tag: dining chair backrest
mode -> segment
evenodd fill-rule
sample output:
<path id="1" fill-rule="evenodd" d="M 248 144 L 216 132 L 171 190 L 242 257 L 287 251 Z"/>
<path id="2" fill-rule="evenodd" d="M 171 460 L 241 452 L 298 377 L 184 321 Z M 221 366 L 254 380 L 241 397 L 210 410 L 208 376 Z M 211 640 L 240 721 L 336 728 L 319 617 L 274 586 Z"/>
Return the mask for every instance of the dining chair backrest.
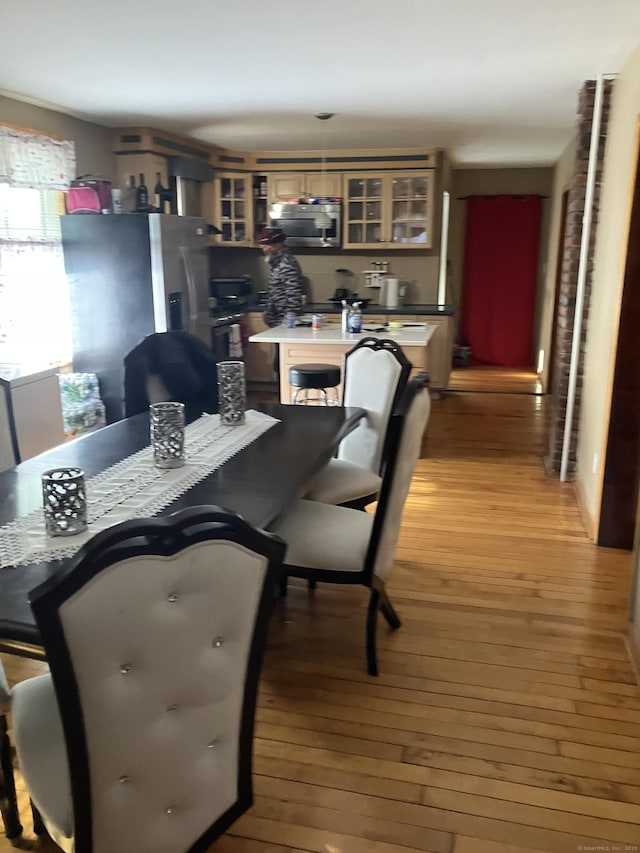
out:
<path id="1" fill-rule="evenodd" d="M 128 521 L 96 536 L 81 551 L 69 570 L 39 587 L 30 598 L 48 658 L 63 725 L 71 782 L 73 809 L 65 829 L 75 837 L 75 853 L 195 853 L 206 849 L 252 803 L 251 758 L 256 691 L 270 613 L 284 551 L 284 542 L 252 527 L 238 516 L 216 507 L 195 507 L 166 518 Z M 39 805 L 35 787 L 28 781 L 35 804 Z"/>
<path id="2" fill-rule="evenodd" d="M 365 337 L 345 355 L 343 405 L 364 408 L 368 413 L 359 426 L 342 440 L 338 449 L 337 458 L 379 474 L 384 466 L 387 431 L 390 417 L 408 379 L 411 365 L 398 344 L 392 340 Z"/>
<path id="3" fill-rule="evenodd" d="M 184 403 L 188 420 L 199 415 L 204 411 L 217 413 L 217 379 L 216 364 L 213 354 L 203 341 L 186 331 L 170 331 L 148 335 L 124 357 L 124 399 L 126 416 L 130 417 L 147 410 L 150 403 L 171 400 Z"/>
<path id="4" fill-rule="evenodd" d="M 390 570 L 399 534 L 404 506 L 421 448 L 431 409 L 431 403 L 426 374 L 422 373 L 409 380 L 402 397 L 390 421 L 389 449 L 387 462 L 375 515 L 365 566 L 368 573 L 385 580 Z"/>
<path id="5" fill-rule="evenodd" d="M 13 467 L 20 462 L 18 444 L 9 384 L 6 380 L 0 378 L 0 472 Z"/>

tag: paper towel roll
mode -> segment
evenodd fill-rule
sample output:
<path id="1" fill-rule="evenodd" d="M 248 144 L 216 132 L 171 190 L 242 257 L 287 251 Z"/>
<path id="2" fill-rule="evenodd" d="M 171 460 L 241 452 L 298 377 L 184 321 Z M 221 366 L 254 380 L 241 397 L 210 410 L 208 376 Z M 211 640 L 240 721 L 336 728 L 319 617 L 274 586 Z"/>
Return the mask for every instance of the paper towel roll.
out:
<path id="1" fill-rule="evenodd" d="M 397 307 L 398 303 L 399 283 L 399 278 L 386 278 L 386 298 L 385 303 L 386 307 Z"/>

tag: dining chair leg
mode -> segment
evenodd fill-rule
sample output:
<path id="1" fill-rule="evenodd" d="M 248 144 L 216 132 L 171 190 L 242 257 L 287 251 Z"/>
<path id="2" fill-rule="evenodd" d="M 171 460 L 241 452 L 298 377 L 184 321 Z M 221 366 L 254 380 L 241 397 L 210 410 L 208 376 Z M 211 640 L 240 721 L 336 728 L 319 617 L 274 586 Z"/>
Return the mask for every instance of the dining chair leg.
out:
<path id="1" fill-rule="evenodd" d="M 41 836 L 47 834 L 47 830 L 43 821 L 41 815 L 39 811 L 32 801 L 30 802 L 32 815 L 34 834 Z"/>
<path id="2" fill-rule="evenodd" d="M 285 575 L 283 575 L 280 580 L 278 585 L 279 591 L 279 598 L 286 598 L 287 594 L 288 582 L 288 577 Z"/>
<path id="3" fill-rule="evenodd" d="M 393 629 L 401 628 L 401 621 L 393 607 L 389 598 L 385 590 L 380 590 L 380 608 L 389 626 Z"/>
<path id="4" fill-rule="evenodd" d="M 366 649 L 368 673 L 372 676 L 378 676 L 376 645 L 377 615 L 380 603 L 380 597 L 377 590 L 371 589 L 370 599 L 367 613 L 366 634 Z"/>
<path id="5" fill-rule="evenodd" d="M 11 745 L 8 734 L 6 716 L 0 715 L 0 766 L 2 777 L 0 788 L 0 810 L 5 828 L 6 838 L 12 839 L 22 835 L 23 828 L 20 822 L 17 803 L 13 767 L 13 758 Z"/>
<path id="6" fill-rule="evenodd" d="M 317 582 L 314 580 L 308 580 L 307 584 L 308 586 L 309 592 L 311 593 L 315 590 L 317 586 Z"/>

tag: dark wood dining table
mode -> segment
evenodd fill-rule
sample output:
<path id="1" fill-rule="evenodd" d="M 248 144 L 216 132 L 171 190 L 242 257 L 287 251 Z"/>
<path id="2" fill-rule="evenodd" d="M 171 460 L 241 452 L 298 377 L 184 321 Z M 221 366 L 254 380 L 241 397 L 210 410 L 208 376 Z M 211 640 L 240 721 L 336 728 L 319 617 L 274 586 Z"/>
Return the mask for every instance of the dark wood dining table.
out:
<path id="1" fill-rule="evenodd" d="M 308 489 L 314 478 L 333 455 L 342 437 L 352 430 L 365 413 L 363 409 L 353 408 L 263 404 L 256 408 L 278 419 L 277 423 L 158 514 L 166 515 L 188 507 L 203 505 L 218 505 L 238 513 L 255 526 L 268 530 L 286 509 Z M 41 474 L 46 470 L 60 466 L 81 467 L 88 479 L 149 445 L 149 419 L 146 413 L 115 423 L 36 456 L 0 474 L 0 527 L 42 506 Z M 70 558 L 0 568 L 0 650 L 29 657 L 44 658 L 29 602 L 29 592 L 64 567 Z"/>

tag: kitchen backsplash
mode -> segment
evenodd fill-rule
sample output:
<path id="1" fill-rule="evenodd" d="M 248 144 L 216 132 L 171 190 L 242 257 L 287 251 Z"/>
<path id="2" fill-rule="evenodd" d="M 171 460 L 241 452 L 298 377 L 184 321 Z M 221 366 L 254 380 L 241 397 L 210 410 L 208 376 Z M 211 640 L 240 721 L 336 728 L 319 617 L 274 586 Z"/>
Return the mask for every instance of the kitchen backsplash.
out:
<path id="1" fill-rule="evenodd" d="M 360 295 L 376 301 L 375 291 L 366 289 L 363 271 L 371 269 L 371 261 L 389 261 L 389 275 L 399 278 L 402 283 L 407 283 L 406 303 L 431 304 L 437 302 L 437 287 L 439 267 L 439 256 L 405 256 L 398 252 L 362 254 L 346 253 L 314 253 L 307 250 L 293 250 L 302 267 L 309 302 L 324 302 L 334 294 L 336 287 L 347 286 Z M 225 248 L 210 249 L 210 273 L 216 277 L 233 277 L 246 274 L 251 277 L 256 291 L 266 289 L 267 267 L 261 251 L 249 248 Z M 345 278 L 336 272 L 337 268 L 349 270 L 351 274 Z"/>

